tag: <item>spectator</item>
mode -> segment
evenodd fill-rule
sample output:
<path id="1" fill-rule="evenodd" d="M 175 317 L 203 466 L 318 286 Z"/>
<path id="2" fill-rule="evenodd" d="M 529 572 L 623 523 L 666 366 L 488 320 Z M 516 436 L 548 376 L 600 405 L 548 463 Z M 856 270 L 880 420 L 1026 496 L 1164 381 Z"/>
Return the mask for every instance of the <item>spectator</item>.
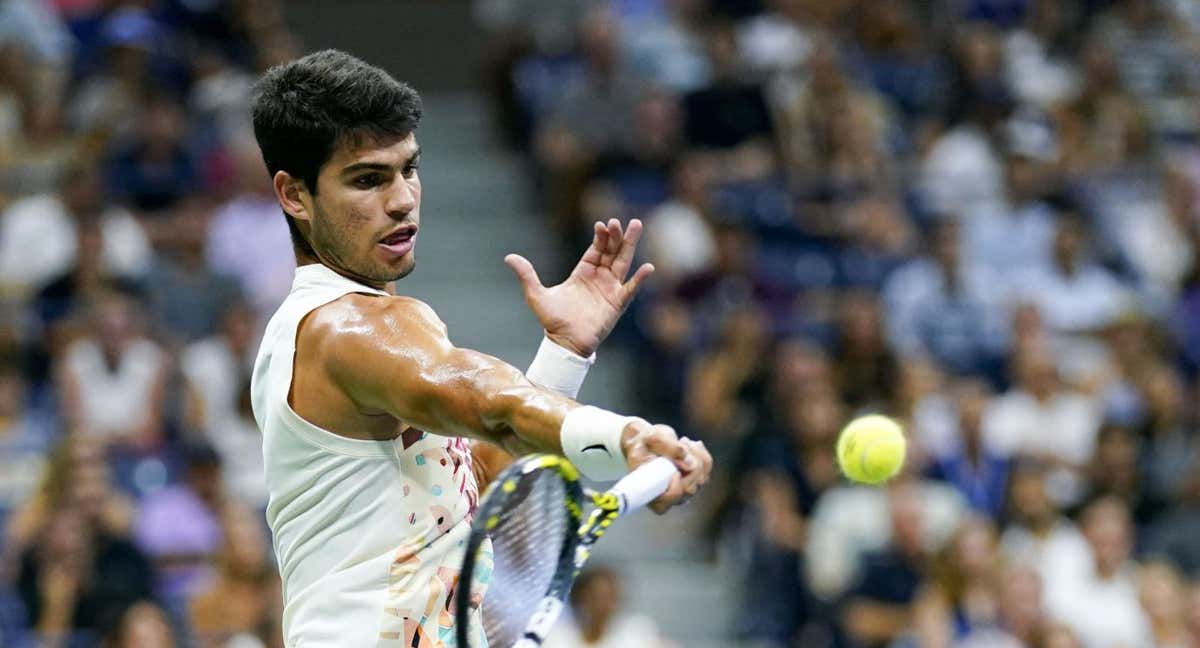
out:
<path id="1" fill-rule="evenodd" d="M 1050 582 L 1067 578 L 1086 569 L 1089 549 L 1083 537 L 1074 524 L 1059 511 L 1048 491 L 1046 468 L 1029 460 L 1016 463 L 1011 479 L 1008 518 L 1010 522 L 1001 536 L 1001 547 L 1006 561 L 1010 564 L 1033 569 L 1040 577 L 1045 588 Z"/>
<path id="2" fill-rule="evenodd" d="M 851 293 L 842 300 L 838 338 L 834 344 L 834 364 L 836 368 L 836 382 L 840 397 L 850 407 L 856 409 L 879 409 L 891 403 L 894 397 L 893 389 L 898 371 L 898 362 L 885 342 L 880 304 L 877 299 L 867 293 Z"/>
<path id="3" fill-rule="evenodd" d="M 167 618 L 163 610 L 150 601 L 140 601 L 130 606 L 121 616 L 118 623 L 101 645 L 105 648 L 144 648 L 150 646 L 165 648 L 173 648 L 177 645 Z"/>
<path id="4" fill-rule="evenodd" d="M 864 577 L 866 568 L 862 556 L 874 552 L 885 552 L 896 544 L 891 538 L 895 532 L 892 511 L 897 510 L 902 522 L 910 525 L 902 529 L 904 533 L 920 532 L 921 554 L 929 555 L 948 540 L 966 513 L 966 507 L 958 493 L 944 484 L 914 480 L 911 475 L 902 475 L 887 491 L 856 486 L 838 486 L 822 493 L 815 506 L 808 527 L 807 555 L 821 557 L 808 564 L 807 574 L 812 591 L 823 600 L 837 600 Z"/>
<path id="5" fill-rule="evenodd" d="M 135 536 L 138 546 L 158 564 L 161 574 L 155 590 L 170 606 L 182 605 L 202 587 L 204 580 L 211 575 L 211 560 L 218 551 L 222 538 L 219 520 L 226 503 L 220 475 L 220 458 L 211 446 L 196 443 L 185 448 L 183 482 L 148 495 L 141 505 L 135 528 Z"/>
<path id="6" fill-rule="evenodd" d="M 1082 471 L 1093 451 L 1101 415 L 1095 399 L 1069 388 L 1061 382 L 1056 366 L 1043 350 L 1031 349 L 1014 359 L 1015 382 L 1012 388 L 994 401 L 984 414 L 983 432 L 986 443 L 999 454 L 1029 456 L 1054 466 L 1050 476 L 1056 500 L 1062 504 L 1077 503 L 1083 493 Z"/>
<path id="7" fill-rule="evenodd" d="M 738 74 L 741 63 L 735 31 L 727 24 L 713 23 L 706 34 L 712 78 L 708 86 L 687 93 L 683 99 L 686 141 L 691 145 L 703 148 L 727 150 L 744 145 L 751 147 L 765 143 L 774 134 L 774 127 L 762 88 L 755 84 L 745 82 Z"/>
<path id="8" fill-rule="evenodd" d="M 662 648 L 666 645 L 661 639 L 653 621 L 641 615 L 619 614 L 623 600 L 620 579 L 615 571 L 602 567 L 591 567 L 576 579 L 570 595 L 571 617 L 559 623 L 547 638 L 545 644 L 549 648 Z"/>
<path id="9" fill-rule="evenodd" d="M 81 162 L 64 175 L 56 193 L 31 197 L 14 203 L 0 215 L 0 281 L 22 294 L 38 291 L 73 268 L 79 255 L 91 251 L 79 245 L 78 231 L 81 225 L 94 223 L 99 231 L 100 257 L 107 272 L 117 276 L 137 278 L 149 269 L 150 247 L 145 234 L 138 222 L 126 211 L 108 203 L 98 169 L 87 162 Z"/>
<path id="10" fill-rule="evenodd" d="M 1053 264 L 1043 268 L 1031 268 L 1020 281 L 1023 287 L 1022 298 L 1034 304 L 1051 332 L 1063 335 L 1089 334 L 1113 323 L 1130 305 L 1127 292 L 1120 282 L 1108 271 L 1086 258 L 1084 246 L 1086 235 L 1082 221 L 1077 216 L 1068 214 L 1060 217 L 1054 241 Z"/>
<path id="11" fill-rule="evenodd" d="M 1131 554 L 1133 540 L 1130 513 L 1127 505 L 1116 498 L 1105 497 L 1087 506 L 1081 515 L 1081 523 L 1090 551 L 1083 569 L 1075 573 L 1061 573 L 1060 578 L 1046 579 L 1046 606 L 1049 615 L 1072 628 L 1088 648 L 1148 647 L 1154 644 L 1150 624 L 1140 605 Z"/>
<path id="12" fill-rule="evenodd" d="M 150 596 L 153 573 L 152 567 L 137 549 L 126 540 L 108 535 L 93 525 L 81 509 L 69 506 L 51 512 L 37 544 L 27 549 L 22 557 L 18 583 L 20 594 L 34 632 L 41 641 L 53 642 L 65 639 L 94 643 L 107 619 L 118 616 L 136 601 Z"/>
<path id="13" fill-rule="evenodd" d="M 152 272 L 147 275 L 145 283 L 149 302 L 165 337 L 174 343 L 188 343 L 215 334 L 220 324 L 221 316 L 240 295 L 240 286 L 235 278 L 207 267 L 204 254 L 211 207 L 206 199 L 200 195 L 185 199 L 168 214 L 160 219 L 164 225 L 165 235 L 161 236 Z"/>
<path id="14" fill-rule="evenodd" d="M 113 486 L 102 443 L 97 439 L 76 435 L 70 435 L 61 439 L 52 453 L 37 489 L 10 517 L 5 532 L 4 562 L 19 555 L 33 544 L 56 511 L 65 508 L 71 508 L 84 516 L 85 522 L 105 537 L 124 538 L 129 535 L 135 510 L 133 502 Z"/>
<path id="15" fill-rule="evenodd" d="M 1050 265 L 1057 215 L 1044 200 L 1047 192 L 1054 186 L 1054 165 L 1057 155 L 1057 144 L 1047 125 L 1031 118 L 1013 118 L 1004 128 L 1006 147 L 1004 162 L 1005 193 L 998 202 L 973 205 L 962 217 L 963 254 L 1000 276 L 1016 268 L 1033 269 Z"/>
<path id="16" fill-rule="evenodd" d="M 984 266 L 960 254 L 959 226 L 950 220 L 938 225 L 930 240 L 930 256 L 917 259 L 897 269 L 885 283 L 883 293 L 888 312 L 889 341 L 899 353 L 906 356 L 928 354 L 955 373 L 982 374 L 993 368 L 1007 340 L 1007 333 L 1003 325 L 1005 315 L 1003 302 L 997 299 L 996 280 Z"/>
<path id="17" fill-rule="evenodd" d="M 10 515 L 35 494 L 41 476 L 46 468 L 55 439 L 56 430 L 46 413 L 31 407 L 27 381 L 13 361 L 0 359 L 0 529 L 5 529 Z M 5 556 L 8 533 L 0 534 L 0 557 Z M 0 558 L 0 574 L 4 571 Z"/>
<path id="18" fill-rule="evenodd" d="M 68 423 L 78 434 L 100 438 L 107 443 L 124 445 L 145 450 L 152 448 L 161 441 L 168 361 L 161 348 L 143 334 L 134 295 L 110 290 L 93 303 L 89 317 L 92 333 L 77 340 L 66 350 L 58 368 L 58 389 Z"/>
<path id="19" fill-rule="evenodd" d="M 206 257 L 211 272 L 236 276 L 243 292 L 263 321 L 272 313 L 290 289 L 295 267 L 295 261 L 286 218 L 279 208 L 259 152 L 252 142 L 238 141 L 234 147 L 235 168 L 239 191 L 233 198 L 218 209 L 209 224 Z"/>
<path id="20" fill-rule="evenodd" d="M 948 544 L 933 561 L 931 584 L 916 599 L 913 611 L 915 632 L 922 648 L 937 648 L 953 646 L 966 637 L 999 624 L 1001 568 L 996 530 L 985 517 L 967 518 Z"/>
<path id="21" fill-rule="evenodd" d="M 157 95 L 148 99 L 141 108 L 136 133 L 126 141 L 117 140 L 117 149 L 108 163 L 107 173 L 111 192 L 139 214 L 156 215 L 174 206 L 198 187 L 197 163 L 186 145 L 189 125 L 182 107 L 172 97 Z"/>
<path id="22" fill-rule="evenodd" d="M 900 491 L 893 494 L 889 513 L 891 528 L 890 540 L 880 551 L 867 554 L 864 558 L 861 578 L 849 593 L 842 617 L 842 624 L 848 638 L 856 645 L 867 647 L 885 646 L 905 633 L 912 623 L 912 605 L 916 600 L 925 575 L 929 558 L 922 507 L 912 491 Z"/>
<path id="23" fill-rule="evenodd" d="M 986 384 L 979 380 L 961 382 L 956 388 L 957 422 L 958 442 L 953 451 L 934 457 L 930 472 L 932 478 L 942 480 L 954 486 L 963 496 L 971 508 L 980 513 L 994 518 L 999 516 L 1003 509 L 1011 461 L 986 445 L 983 432 L 983 417 L 991 394 Z"/>
<path id="24" fill-rule="evenodd" d="M 236 645 L 271 647 L 282 646 L 281 628 L 282 600 L 279 578 L 267 552 L 268 543 L 261 520 L 242 509 L 231 507 L 222 513 L 223 543 L 217 562 L 216 577 L 208 587 L 198 592 L 189 605 L 189 626 L 199 639 L 201 648 L 215 648 L 241 642 Z"/>

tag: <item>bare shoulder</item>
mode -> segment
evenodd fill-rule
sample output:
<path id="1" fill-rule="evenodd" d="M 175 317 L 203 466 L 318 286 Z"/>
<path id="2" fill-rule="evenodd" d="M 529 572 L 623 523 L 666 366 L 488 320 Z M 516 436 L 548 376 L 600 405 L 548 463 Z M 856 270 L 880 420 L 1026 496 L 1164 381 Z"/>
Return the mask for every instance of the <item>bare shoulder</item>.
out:
<path id="1" fill-rule="evenodd" d="M 356 362 L 362 353 L 397 352 L 403 347 L 437 346 L 446 336 L 446 327 L 430 306 L 417 299 L 403 296 L 379 296 L 360 294 L 348 294 L 313 311 L 301 325 L 301 346 L 308 347 L 309 352 L 337 364 L 344 362 Z"/>

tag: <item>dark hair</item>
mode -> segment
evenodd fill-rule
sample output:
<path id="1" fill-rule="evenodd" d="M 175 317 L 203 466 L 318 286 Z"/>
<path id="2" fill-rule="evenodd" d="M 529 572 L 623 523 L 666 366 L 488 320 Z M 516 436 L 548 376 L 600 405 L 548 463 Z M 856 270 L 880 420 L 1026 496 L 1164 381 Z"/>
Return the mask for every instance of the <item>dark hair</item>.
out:
<path id="1" fill-rule="evenodd" d="M 422 115 L 421 101 L 417 92 L 384 71 L 342 51 L 326 49 L 269 69 L 255 86 L 253 102 L 253 129 L 265 164 L 272 177 L 280 169 L 302 180 L 310 192 L 316 193 L 318 172 L 340 144 L 357 145 L 365 141 L 388 142 L 406 137 L 416 129 Z M 288 215 L 293 241 L 299 248 L 312 251 Z"/>

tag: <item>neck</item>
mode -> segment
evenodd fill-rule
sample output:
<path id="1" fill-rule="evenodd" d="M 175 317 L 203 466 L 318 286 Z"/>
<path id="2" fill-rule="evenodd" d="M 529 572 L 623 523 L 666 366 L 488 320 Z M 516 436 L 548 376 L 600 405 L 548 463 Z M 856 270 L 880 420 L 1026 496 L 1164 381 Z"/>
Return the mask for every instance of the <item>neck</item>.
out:
<path id="1" fill-rule="evenodd" d="M 381 282 L 375 281 L 361 277 L 347 270 L 342 269 L 321 260 L 306 251 L 294 248 L 298 267 L 307 265 L 318 264 L 322 265 L 334 272 L 350 280 L 393 295 L 395 294 L 394 282 Z"/>

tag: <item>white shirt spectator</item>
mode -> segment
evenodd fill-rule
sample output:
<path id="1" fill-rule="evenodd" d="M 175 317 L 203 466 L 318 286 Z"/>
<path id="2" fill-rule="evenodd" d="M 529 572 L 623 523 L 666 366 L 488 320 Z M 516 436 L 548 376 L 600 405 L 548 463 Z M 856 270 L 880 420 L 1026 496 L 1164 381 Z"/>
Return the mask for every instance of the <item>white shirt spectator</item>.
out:
<path id="1" fill-rule="evenodd" d="M 290 291 L 296 265 L 289 230 L 285 218 L 274 197 L 263 195 L 242 195 L 230 201 L 215 214 L 210 227 L 206 254 L 209 265 L 214 271 L 232 275 L 239 279 L 246 294 L 263 321 L 267 320 Z"/>
<path id="2" fill-rule="evenodd" d="M 840 486 L 826 491 L 818 500 L 812 514 L 807 549 L 809 555 L 820 558 L 809 563 L 808 579 L 815 594 L 826 599 L 832 599 L 842 594 L 859 576 L 861 558 L 865 553 L 884 549 L 891 540 L 892 524 L 888 494 L 884 489 L 870 487 Z M 943 545 L 957 529 L 967 510 L 961 495 L 952 487 L 943 483 L 927 481 L 919 484 L 920 500 L 923 505 L 922 524 L 926 547 L 932 552 Z"/>
<path id="3" fill-rule="evenodd" d="M 77 223 L 60 198 L 54 195 L 47 194 L 29 197 L 13 203 L 0 217 L 0 283 L 22 292 L 35 291 L 73 267 L 78 250 Z M 152 249 L 140 224 L 125 210 L 112 206 L 100 216 L 100 229 L 105 265 L 110 272 L 119 276 L 136 277 L 145 273 L 151 265 Z"/>
<path id="4" fill-rule="evenodd" d="M 1059 520 L 1045 537 L 1037 535 L 1027 527 L 1015 524 L 1009 526 L 1002 534 L 1000 540 L 1002 553 L 1009 564 L 1027 566 L 1035 570 L 1043 583 L 1066 578 L 1075 578 L 1089 568 L 1092 558 L 1091 550 L 1084 537 L 1072 523 L 1064 518 Z"/>
<path id="5" fill-rule="evenodd" d="M 984 412 L 983 431 L 985 440 L 993 450 L 1006 455 L 1021 453 L 1048 454 L 1078 464 L 1085 463 L 1091 456 L 1102 414 L 1098 405 L 1092 398 L 1075 392 L 1060 391 L 1043 403 L 1027 392 L 1015 389 L 995 399 Z"/>
<path id="6" fill-rule="evenodd" d="M 1074 578 L 1043 579 L 1045 591 L 1045 608 L 1048 616 L 1064 623 L 1072 628 L 1081 640 L 1083 648 L 1150 648 L 1154 643 L 1149 623 L 1141 607 L 1136 580 L 1131 567 L 1126 567 L 1109 579 L 1100 579 L 1093 567 Z"/>
<path id="7" fill-rule="evenodd" d="M 993 401 L 985 411 L 982 424 L 985 444 L 1002 455 L 1025 454 L 1037 456 L 1049 456 L 1080 466 L 1086 463 L 1092 455 L 1097 434 L 1102 421 L 1102 412 L 1098 402 L 1082 394 L 1060 390 L 1043 403 L 1026 391 L 1014 389 Z M 1082 494 L 1083 484 L 1076 472 L 1066 469 L 1054 469 L 1048 477 L 1051 491 L 1059 504 L 1075 503 Z"/>
<path id="8" fill-rule="evenodd" d="M 1050 331 L 1067 334 L 1089 332 L 1112 323 L 1131 305 L 1129 293 L 1114 275 L 1098 265 L 1085 263 L 1073 275 L 1066 275 L 1055 266 L 1034 268 L 1024 274 L 1019 281 L 1022 288 L 1022 299 L 1035 305 Z"/>
<path id="9" fill-rule="evenodd" d="M 207 426 L 206 436 L 221 457 L 222 479 L 229 495 L 251 508 L 260 511 L 265 509 L 268 501 L 268 492 L 265 477 L 265 465 L 262 450 L 262 435 L 252 416 L 233 416 L 215 420 Z"/>
<path id="10" fill-rule="evenodd" d="M 207 423 L 225 420 L 236 416 L 239 391 L 249 379 L 255 357 L 237 358 L 226 341 L 222 336 L 214 336 L 196 342 L 185 348 L 180 359 L 180 368 L 192 396 L 198 398 L 203 420 Z"/>
<path id="11" fill-rule="evenodd" d="M 1044 203 L 1036 202 L 1015 208 L 1004 201 L 981 204 L 967 211 L 962 219 L 962 248 L 964 256 L 1000 275 L 1008 275 L 1017 269 L 1044 267 L 1050 264 L 1056 228 L 1054 212 Z"/>
<path id="12" fill-rule="evenodd" d="M 146 417 L 148 411 L 157 410 L 150 402 L 165 370 L 166 358 L 161 349 L 151 341 L 143 339 L 131 342 L 119 358 L 115 368 L 108 367 L 99 344 L 92 340 L 84 338 L 73 343 L 65 353 L 64 368 L 78 388 L 80 422 L 86 432 L 104 437 L 125 434 Z"/>

